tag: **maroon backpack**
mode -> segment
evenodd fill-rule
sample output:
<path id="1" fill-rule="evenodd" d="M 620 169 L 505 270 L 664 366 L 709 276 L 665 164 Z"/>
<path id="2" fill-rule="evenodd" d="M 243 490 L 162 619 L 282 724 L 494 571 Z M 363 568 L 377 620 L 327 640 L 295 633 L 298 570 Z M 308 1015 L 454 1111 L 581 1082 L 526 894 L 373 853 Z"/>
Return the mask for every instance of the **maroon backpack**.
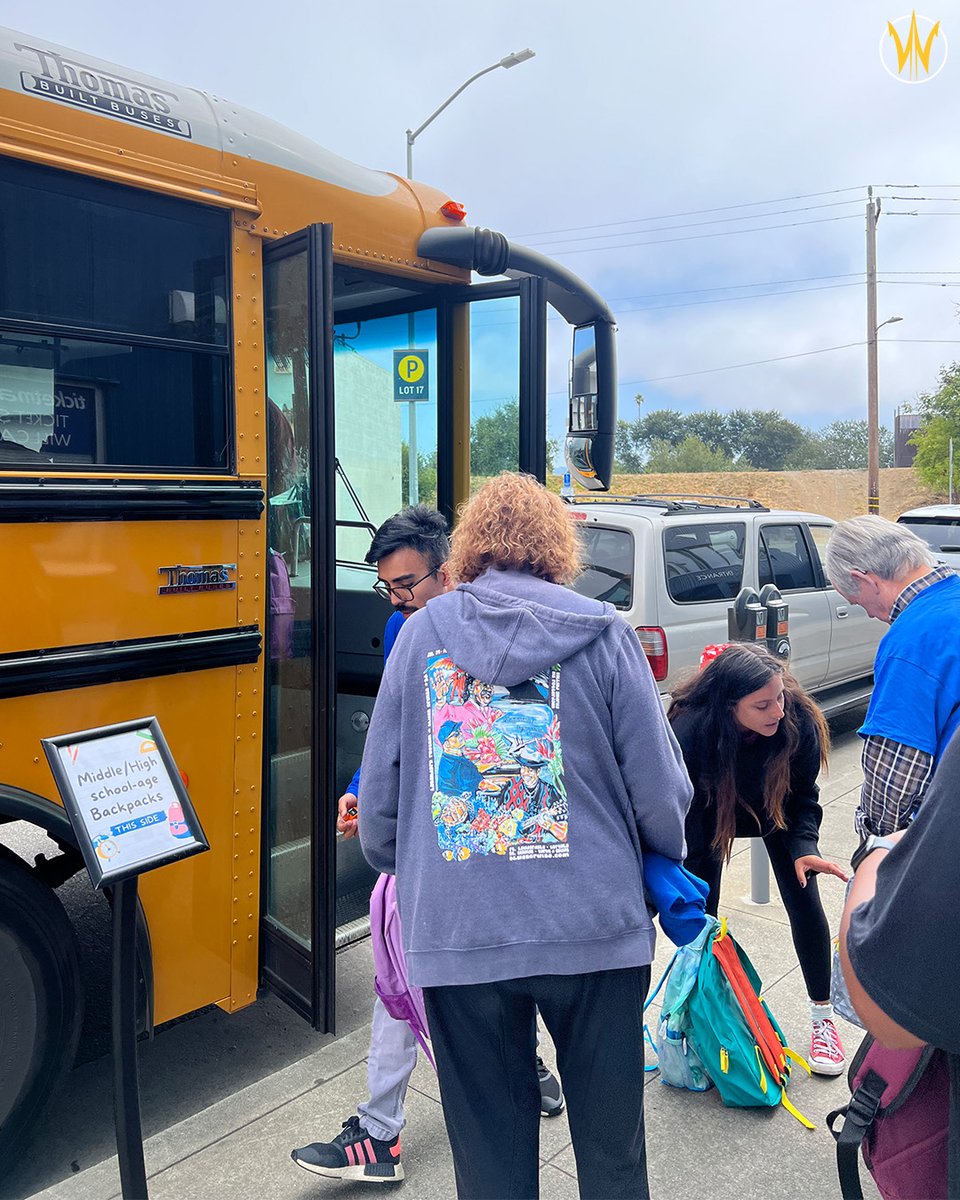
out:
<path id="1" fill-rule="evenodd" d="M 867 1034 L 851 1064 L 848 1077 L 851 1094 L 849 1104 L 828 1114 L 826 1121 L 837 1142 L 838 1170 L 843 1200 L 863 1200 L 858 1167 L 858 1151 L 862 1148 L 863 1158 L 884 1200 L 945 1200 L 960 1197 L 960 1133 L 957 1129 L 960 1107 L 955 1098 L 951 1104 L 951 1084 L 957 1096 L 957 1057 L 930 1046 L 906 1050 L 889 1050 Z M 838 1132 L 833 1125 L 841 1115 L 844 1123 Z"/>

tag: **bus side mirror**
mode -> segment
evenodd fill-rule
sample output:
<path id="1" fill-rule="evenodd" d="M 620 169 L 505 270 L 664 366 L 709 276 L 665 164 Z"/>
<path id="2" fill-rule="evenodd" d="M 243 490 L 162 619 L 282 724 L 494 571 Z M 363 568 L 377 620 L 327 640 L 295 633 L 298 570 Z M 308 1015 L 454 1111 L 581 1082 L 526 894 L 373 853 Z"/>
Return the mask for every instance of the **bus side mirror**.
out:
<path id="1" fill-rule="evenodd" d="M 574 329 L 570 379 L 568 426 L 564 449 L 566 463 L 572 479 L 588 490 L 605 490 L 609 488 L 612 475 L 616 418 L 617 383 L 615 327 L 605 322 L 599 321 Z"/>

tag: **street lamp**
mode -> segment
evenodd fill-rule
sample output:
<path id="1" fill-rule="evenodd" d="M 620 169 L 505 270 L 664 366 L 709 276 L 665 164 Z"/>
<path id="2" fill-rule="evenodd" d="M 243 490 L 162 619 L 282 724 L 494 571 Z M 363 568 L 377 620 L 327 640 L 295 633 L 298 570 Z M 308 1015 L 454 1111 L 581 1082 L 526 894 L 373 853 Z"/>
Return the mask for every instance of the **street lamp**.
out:
<path id="1" fill-rule="evenodd" d="M 471 84 L 484 75 L 500 68 L 509 69 L 535 56 L 535 52 L 527 48 L 521 51 L 512 53 L 472 75 L 459 87 L 415 130 L 406 130 L 406 178 L 413 179 L 413 145 L 419 135 Z"/>
<path id="2" fill-rule="evenodd" d="M 406 179 L 413 179 L 413 146 L 418 136 L 471 84 L 484 75 L 500 68 L 509 69 L 535 56 L 535 52 L 528 48 L 514 52 L 472 75 L 443 102 L 416 130 L 406 129 Z M 419 472 L 416 415 L 416 401 L 410 401 L 408 408 L 408 452 L 409 504 L 416 504 L 419 500 Z M 410 348 L 415 348 L 414 316 L 411 312 L 408 317 L 408 340 Z"/>
<path id="3" fill-rule="evenodd" d="M 902 316 L 893 316 L 878 325 L 871 323 L 868 327 L 868 483 L 868 513 L 879 515 L 879 440 L 877 336 L 880 329 L 889 324 L 896 323 L 903 320 Z"/>

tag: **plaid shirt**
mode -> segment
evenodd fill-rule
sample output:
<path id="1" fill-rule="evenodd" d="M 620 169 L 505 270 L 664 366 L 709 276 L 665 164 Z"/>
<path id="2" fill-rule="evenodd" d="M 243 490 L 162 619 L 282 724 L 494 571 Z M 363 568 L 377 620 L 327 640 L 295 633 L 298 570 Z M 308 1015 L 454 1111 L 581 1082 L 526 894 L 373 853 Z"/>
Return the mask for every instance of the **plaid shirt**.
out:
<path id="1" fill-rule="evenodd" d="M 856 829 L 862 838 L 870 834 L 884 835 L 906 827 L 929 785 L 934 769 L 934 756 L 886 737 L 870 735 L 865 738 L 862 756 L 864 779 L 859 806 L 855 815 Z M 889 620 L 891 624 L 917 595 L 931 585 L 954 574 L 953 570 L 938 566 L 910 584 L 901 591 L 891 609 Z"/>

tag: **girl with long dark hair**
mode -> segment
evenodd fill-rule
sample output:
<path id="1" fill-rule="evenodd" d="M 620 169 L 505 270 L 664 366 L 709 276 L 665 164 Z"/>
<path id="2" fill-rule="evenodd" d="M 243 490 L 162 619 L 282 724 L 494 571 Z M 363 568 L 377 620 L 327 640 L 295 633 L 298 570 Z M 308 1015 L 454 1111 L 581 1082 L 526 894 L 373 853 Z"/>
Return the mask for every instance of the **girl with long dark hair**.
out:
<path id="1" fill-rule="evenodd" d="M 696 676 L 674 689 L 668 716 L 694 786 L 694 799 L 686 820 L 687 868 L 709 884 L 707 911 L 716 916 L 722 871 L 737 837 L 763 837 L 787 916 L 811 1005 L 812 1030 L 809 1066 L 820 1075 L 842 1074 L 844 1057 L 830 1002 L 830 932 L 818 893 L 817 874 L 830 874 L 847 879 L 841 867 L 819 856 L 818 833 L 822 816 L 816 779 L 829 751 L 829 731 L 820 709 L 778 660 L 761 646 L 734 643 L 717 656 Z"/>

